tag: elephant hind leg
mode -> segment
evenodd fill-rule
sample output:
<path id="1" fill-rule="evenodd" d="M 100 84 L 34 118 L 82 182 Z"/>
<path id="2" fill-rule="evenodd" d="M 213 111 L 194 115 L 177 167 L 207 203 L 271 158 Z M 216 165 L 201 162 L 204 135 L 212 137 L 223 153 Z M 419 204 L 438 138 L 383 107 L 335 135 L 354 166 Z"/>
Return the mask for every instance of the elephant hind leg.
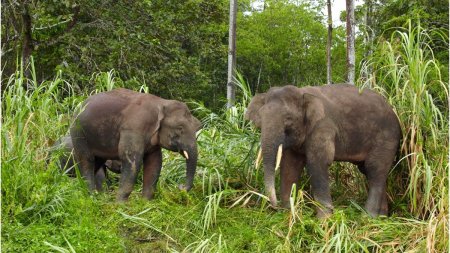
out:
<path id="1" fill-rule="evenodd" d="M 364 166 L 365 174 L 367 178 L 369 185 L 369 191 L 368 196 L 365 207 L 367 211 L 372 217 L 376 217 L 380 215 L 388 215 L 388 209 L 387 194 L 386 190 L 387 186 L 387 179 L 390 168 L 391 167 L 395 157 L 395 152 L 391 151 L 389 153 L 385 146 L 380 148 L 376 149 L 368 156 L 365 162 Z"/>
<path id="2" fill-rule="evenodd" d="M 92 192 L 96 189 L 95 180 L 95 158 L 91 151 L 85 138 L 81 130 L 71 128 L 71 136 L 74 149 L 74 157 L 80 171 L 81 175 L 87 182 L 89 191 Z"/>
<path id="3" fill-rule="evenodd" d="M 106 169 L 104 163 L 105 163 L 105 159 L 102 159 L 98 157 L 95 157 L 95 182 L 97 191 L 102 192 L 103 190 L 103 182 L 105 181 L 106 177 Z"/>

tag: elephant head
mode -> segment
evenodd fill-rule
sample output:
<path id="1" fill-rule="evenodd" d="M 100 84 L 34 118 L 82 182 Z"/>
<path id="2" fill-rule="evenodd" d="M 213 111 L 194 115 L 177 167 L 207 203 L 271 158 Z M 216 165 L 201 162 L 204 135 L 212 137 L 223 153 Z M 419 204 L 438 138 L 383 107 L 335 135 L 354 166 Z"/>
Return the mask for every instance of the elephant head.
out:
<path id="1" fill-rule="evenodd" d="M 262 93 L 255 96 L 251 101 L 246 112 L 245 118 L 253 122 L 257 128 L 261 128 L 261 146 L 263 159 L 265 188 L 272 206 L 277 206 L 277 199 L 275 189 L 275 170 L 278 160 L 281 159 L 281 150 L 291 148 L 300 149 L 304 142 L 307 134 L 308 129 L 320 119 L 320 104 L 315 107 L 318 102 L 318 98 L 311 94 L 300 92 L 299 89 L 293 86 L 286 86 L 282 88 L 276 87 L 272 88 L 266 93 Z"/>
<path id="2" fill-rule="evenodd" d="M 197 152 L 196 133 L 201 127 L 201 122 L 191 114 L 185 103 L 173 100 L 169 100 L 162 106 L 159 117 L 160 123 L 158 134 L 159 144 L 162 147 L 175 152 L 178 152 L 186 158 L 186 184 L 180 186 L 180 189 L 184 189 L 188 191 L 193 187 L 193 179 L 195 174 L 198 154 Z"/>

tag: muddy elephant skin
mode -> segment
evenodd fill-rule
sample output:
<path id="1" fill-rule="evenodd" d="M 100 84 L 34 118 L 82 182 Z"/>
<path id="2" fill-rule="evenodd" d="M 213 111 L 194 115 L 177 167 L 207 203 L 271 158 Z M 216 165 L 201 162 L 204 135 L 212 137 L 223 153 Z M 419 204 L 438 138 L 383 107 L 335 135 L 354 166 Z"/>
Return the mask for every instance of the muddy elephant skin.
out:
<path id="1" fill-rule="evenodd" d="M 201 124 L 190 112 L 186 104 L 175 100 L 167 100 L 150 94 L 140 93 L 121 88 L 111 91 L 95 94 L 87 99 L 81 111 L 76 117 L 70 131 L 74 147 L 75 158 L 78 163 L 82 175 L 86 178 L 90 190 L 94 190 L 94 172 L 98 169 L 95 161 L 103 162 L 107 160 L 120 160 L 122 164 L 122 171 L 119 183 L 117 201 L 126 201 L 133 189 L 139 169 L 143 166 L 143 196 L 148 199 L 153 199 L 157 181 L 159 177 L 162 164 L 162 157 L 161 148 L 181 153 L 186 159 L 186 185 L 180 185 L 180 189 L 190 190 L 192 186 L 197 163 L 197 154 L 196 131 L 200 129 Z"/>
<path id="2" fill-rule="evenodd" d="M 277 154 L 281 144 L 282 156 L 280 164 L 281 186 L 281 199 L 283 207 L 288 207 L 291 188 L 294 183 L 298 183 L 301 171 L 306 166 L 310 179 L 313 198 L 320 204 L 317 210 L 317 217 L 326 217 L 331 214 L 333 208 L 329 185 L 329 175 L 328 168 L 333 161 L 346 161 L 356 164 L 361 172 L 366 175 L 369 185 L 369 190 L 365 208 L 371 216 L 387 215 L 388 209 L 386 187 L 387 176 L 397 153 L 401 134 L 401 130 L 397 116 L 383 97 L 374 92 L 367 89 L 360 90 L 352 85 L 343 84 L 298 88 L 293 86 L 275 87 L 264 93 L 256 95 L 249 104 L 245 117 L 253 122 L 261 131 L 261 145 L 264 169 L 264 175 L 265 187 L 272 206 L 277 206 L 277 200 L 274 179 Z"/>

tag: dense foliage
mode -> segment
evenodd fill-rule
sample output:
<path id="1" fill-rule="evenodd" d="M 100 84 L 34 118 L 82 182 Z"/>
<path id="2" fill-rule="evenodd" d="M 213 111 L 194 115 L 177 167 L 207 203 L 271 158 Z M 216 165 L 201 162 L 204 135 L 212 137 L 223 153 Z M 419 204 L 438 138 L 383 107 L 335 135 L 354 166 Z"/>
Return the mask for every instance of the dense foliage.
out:
<path id="1" fill-rule="evenodd" d="M 161 96 L 187 99 L 207 97 L 225 87 L 226 70 L 227 6 L 225 1 L 70 1 L 4 1 L 4 21 L 2 25 L 2 45 L 6 50 L 2 60 L 7 64 L 4 72 L 7 76 L 14 71 L 17 53 L 21 54 L 24 41 L 21 36 L 20 29 L 28 29 L 21 18 L 25 9 L 32 19 L 30 30 L 32 42 L 30 46 L 35 63 L 38 80 L 46 80 L 52 77 L 56 70 L 62 70 L 65 77 L 81 89 L 92 89 L 93 83 L 90 76 L 95 72 L 115 69 L 127 87 L 135 88 L 143 84 L 147 85 L 152 92 Z"/>
<path id="2" fill-rule="evenodd" d="M 36 77 L 38 81 L 51 79 L 56 70 L 62 70 L 65 79 L 69 80 L 79 90 L 93 89 L 92 73 L 100 71 L 105 72 L 115 70 L 124 87 L 136 88 L 144 83 L 152 93 L 165 97 L 202 100 L 208 106 L 218 110 L 222 105 L 226 83 L 228 20 L 228 1 L 221 0 L 207 1 L 72 1 L 47 1 L 31 0 L 15 2 L 3 0 L 2 44 L 4 68 L 2 79 L 6 78 L 14 72 L 18 56 L 24 56 L 24 64 L 29 67 L 29 57 L 34 57 Z M 285 1 L 267 1 L 265 10 L 252 9 L 249 0 L 239 4 L 237 47 L 238 54 L 237 69 L 243 72 L 252 85 L 258 86 L 261 92 L 271 86 L 289 83 L 319 84 L 324 82 L 325 47 L 326 31 L 322 22 L 324 18 L 319 11 L 320 1 L 298 5 Z M 335 34 L 333 52 L 335 80 L 341 82 L 345 73 L 343 28 L 337 28 Z M 25 76 L 30 77 L 29 72 L 25 68 Z"/>
<path id="3" fill-rule="evenodd" d="M 137 88 L 144 83 L 153 94 L 185 100 L 192 99 L 201 100 L 216 111 L 221 108 L 225 94 L 226 80 L 228 24 L 228 1 L 222 0 L 206 1 L 202 0 L 180 1 L 97 1 L 75 0 L 53 1 L 27 0 L 19 1 L 2 0 L 2 80 L 8 77 L 15 71 L 18 60 L 23 55 L 25 66 L 25 75 L 29 77 L 30 56 L 34 57 L 36 78 L 40 81 L 51 79 L 56 70 L 63 70 L 64 78 L 72 83 L 79 90 L 88 90 L 94 88 L 93 73 L 115 70 L 124 87 Z M 298 85 L 318 85 L 326 82 L 326 32 L 323 0 L 306 1 L 264 0 L 257 8 L 254 1 L 239 1 L 237 36 L 237 68 L 251 85 L 252 91 L 263 91 L 272 86 L 290 83 Z M 448 5 L 443 1 L 367 0 L 357 8 L 357 23 L 360 32 L 357 41 L 357 70 L 361 70 L 361 64 L 376 43 L 377 38 L 389 39 L 396 27 L 406 27 L 409 19 L 430 31 L 448 28 Z M 345 27 L 334 24 L 332 58 L 333 82 L 338 83 L 344 81 L 346 75 L 345 60 Z M 440 32 L 430 32 L 432 39 L 430 44 L 438 61 L 442 62 L 442 70 L 448 66 L 448 50 Z M 447 70 L 442 74 L 447 78 Z"/>
<path id="4" fill-rule="evenodd" d="M 264 1 L 264 7 L 254 9 L 249 1 L 240 2 L 238 20 L 237 65 L 238 102 L 234 108 L 224 109 L 228 12 L 228 1 L 219 0 L 161 1 L 76 1 L 2 0 L 2 117 L 1 140 L 2 252 L 273 252 L 443 252 L 448 249 L 449 186 L 448 175 L 449 134 L 448 71 L 448 5 L 439 1 L 367 1 L 359 10 L 361 18 L 368 2 L 372 2 L 374 20 L 371 28 L 376 36 L 369 42 L 363 18 L 359 19 L 360 33 L 357 39 L 358 86 L 371 88 L 382 94 L 394 108 L 401 122 L 403 137 L 396 164 L 391 171 L 388 182 L 390 217 L 368 218 L 362 207 L 367 195 L 366 180 L 352 165 L 335 163 L 330 171 L 335 212 L 328 221 L 314 218 L 314 204 L 309 194 L 309 183 L 306 175 L 292 197 L 293 209 L 275 211 L 269 208 L 264 194 L 263 171 L 254 164 L 259 145 L 259 133 L 242 117 L 253 93 L 266 91 L 270 86 L 291 83 L 299 86 L 324 83 L 326 76 L 325 53 L 326 29 L 320 9 L 324 1 Z M 89 94 L 109 90 L 115 87 L 126 87 L 186 101 L 196 116 L 202 120 L 203 128 L 198 134 L 199 164 L 193 190 L 189 193 L 178 191 L 177 186 L 185 174 L 184 159 L 176 153 L 163 151 L 163 168 L 155 200 L 147 201 L 140 198 L 141 182 L 137 184 L 128 204 L 115 203 L 118 175 L 112 175 L 112 187 L 104 193 L 89 195 L 83 179 L 64 176 L 57 165 L 58 154 L 49 155 L 50 148 L 56 139 L 67 133 L 72 113 Z M 344 27 L 336 27 L 334 31 L 333 60 L 333 81 L 340 82 L 345 75 Z"/>
<path id="5" fill-rule="evenodd" d="M 41 83 L 25 78 L 20 71 L 8 79 L 9 85 L 2 97 L 4 117 L 2 137 L 2 250 L 6 252 L 42 251 L 75 252 L 107 251 L 112 252 L 263 252 L 267 251 L 288 252 L 367 252 L 442 251 L 448 247 L 448 228 L 448 184 L 447 177 L 448 131 L 447 106 L 438 102 L 449 97 L 443 82 L 435 74 L 406 87 L 395 87 L 390 85 L 405 85 L 409 73 L 393 79 L 397 64 L 375 67 L 377 75 L 370 80 L 383 80 L 384 87 L 376 86 L 397 109 L 397 114 L 401 117 L 404 134 L 399 164 L 394 168 L 389 179 L 390 216 L 374 219 L 367 216 L 362 209 L 367 193 L 364 177 L 351 165 L 335 164 L 331 170 L 335 213 L 327 220 L 317 220 L 314 216 L 314 204 L 308 193 L 308 181 L 305 176 L 292 198 L 293 209 L 274 211 L 269 208 L 264 193 L 263 172 L 254 165 L 258 147 L 259 134 L 242 116 L 251 96 L 250 88 L 240 76 L 239 83 L 242 96 L 236 107 L 216 114 L 199 102 L 192 103 L 193 112 L 201 119 L 204 127 L 198 134 L 200 159 L 194 189 L 188 193 L 178 191 L 177 186 L 184 176 L 184 159 L 177 154 L 165 151 L 163 168 L 156 198 L 150 202 L 140 198 L 141 182 L 137 184 L 129 202 L 123 205 L 114 201 L 118 181 L 115 175 L 110 190 L 101 194 L 89 195 L 84 180 L 64 176 L 58 167 L 57 156 L 47 154 L 53 141 L 67 132 L 70 114 L 88 94 L 75 95 L 71 84 L 57 75 L 54 80 Z M 96 78 L 97 92 L 114 88 L 117 84 L 108 72 Z M 417 111 L 437 113 L 439 117 L 431 119 L 432 125 L 422 123 L 422 117 L 415 116 Z M 419 103 L 409 91 L 410 87 L 424 90 L 424 103 Z M 433 132 L 433 138 L 420 139 L 409 134 Z M 379 51 L 384 54 L 401 55 L 404 51 L 393 49 L 388 52 Z M 429 93 L 426 86 L 434 86 L 434 94 Z M 405 42 L 410 38 L 410 31 L 405 31 Z M 61 93 L 70 94 L 63 99 Z"/>

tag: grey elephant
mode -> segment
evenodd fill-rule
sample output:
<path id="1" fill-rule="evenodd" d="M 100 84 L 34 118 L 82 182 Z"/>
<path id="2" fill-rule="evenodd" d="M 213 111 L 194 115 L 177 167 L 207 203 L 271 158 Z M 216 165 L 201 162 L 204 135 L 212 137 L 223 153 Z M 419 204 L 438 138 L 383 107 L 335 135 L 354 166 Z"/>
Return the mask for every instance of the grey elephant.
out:
<path id="1" fill-rule="evenodd" d="M 263 159 L 265 188 L 272 206 L 277 206 L 274 175 L 278 153 L 282 152 L 282 157 L 280 163 L 281 187 L 281 200 L 284 207 L 289 207 L 289 197 L 292 185 L 299 181 L 301 171 L 305 165 L 310 178 L 313 199 L 320 204 L 317 210 L 317 217 L 328 217 L 332 212 L 333 207 L 330 193 L 328 168 L 333 161 L 346 161 L 356 164 L 361 172 L 366 175 L 369 185 L 368 197 L 365 207 L 370 216 L 387 215 L 388 211 L 387 195 L 386 191 L 387 177 L 396 155 L 401 137 L 401 131 L 398 119 L 393 110 L 383 97 L 374 92 L 367 89 L 359 90 L 356 86 L 344 84 L 297 88 L 293 86 L 277 87 L 271 88 L 268 92 L 256 95 L 250 102 L 245 117 L 253 122 L 261 131 L 261 146 Z"/>
<path id="2" fill-rule="evenodd" d="M 75 163 L 73 157 L 73 146 L 71 136 L 67 134 L 67 136 L 62 137 L 56 141 L 50 150 L 51 154 L 59 153 L 58 155 L 60 168 L 64 171 L 64 173 L 71 177 L 76 177 L 75 167 Z M 99 164 L 99 170 L 95 174 L 95 179 L 96 189 L 100 191 L 102 190 L 102 186 L 105 181 L 108 177 L 108 170 L 119 174 L 121 171 L 121 162 L 116 160 L 108 160 L 103 164 Z"/>
<path id="3" fill-rule="evenodd" d="M 182 154 L 186 160 L 186 185 L 180 185 L 180 189 L 191 190 L 197 164 L 197 153 L 196 132 L 201 126 L 200 121 L 191 114 L 186 104 L 175 100 L 168 100 L 149 94 L 135 92 L 127 89 L 120 88 L 111 91 L 95 94 L 87 99 L 81 112 L 75 118 L 70 130 L 74 148 L 74 153 L 82 175 L 87 181 L 90 191 L 95 190 L 94 175 L 98 169 L 98 165 L 107 160 L 121 160 L 122 168 L 117 199 L 119 201 L 126 201 L 133 189 L 139 170 L 143 164 L 143 197 L 153 199 L 162 164 L 162 158 L 161 147 Z"/>

